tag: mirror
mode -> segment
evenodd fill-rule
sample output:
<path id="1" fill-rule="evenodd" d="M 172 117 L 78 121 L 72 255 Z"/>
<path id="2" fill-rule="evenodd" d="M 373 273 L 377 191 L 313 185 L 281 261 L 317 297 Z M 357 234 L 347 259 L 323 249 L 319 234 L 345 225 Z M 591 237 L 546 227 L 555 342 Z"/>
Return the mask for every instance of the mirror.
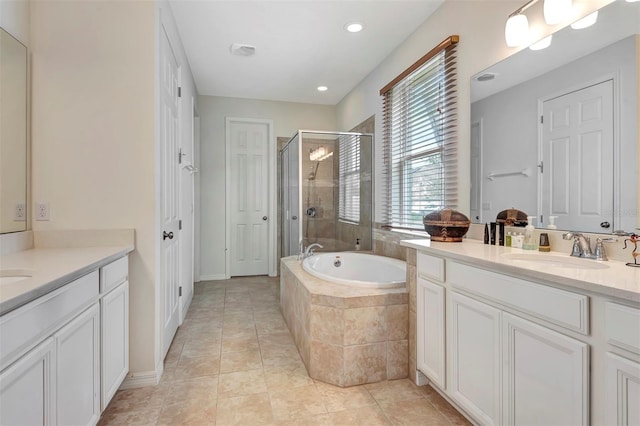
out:
<path id="1" fill-rule="evenodd" d="M 640 29 L 640 3 L 616 1 L 599 10 L 596 24 L 579 30 L 568 26 L 553 34 L 550 46 L 542 50 L 524 49 L 474 76 L 471 82 L 471 216 L 474 223 L 493 222 L 500 211 L 514 207 L 537 217 L 535 227 L 544 228 L 549 224 L 549 216 L 556 216 L 555 222 L 559 229 L 606 233 L 620 229 L 631 231 L 638 227 L 638 167 L 639 159 L 638 118 Z"/>
<path id="2" fill-rule="evenodd" d="M 27 154 L 28 150 L 27 143 L 27 51 L 26 47 L 0 27 L 0 233 L 7 233 L 27 230 Z"/>

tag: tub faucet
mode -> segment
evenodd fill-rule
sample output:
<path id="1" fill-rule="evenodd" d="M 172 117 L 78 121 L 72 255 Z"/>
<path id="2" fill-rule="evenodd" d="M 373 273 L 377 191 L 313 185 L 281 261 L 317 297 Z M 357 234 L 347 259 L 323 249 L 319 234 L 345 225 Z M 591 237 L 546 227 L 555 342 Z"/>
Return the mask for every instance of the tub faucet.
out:
<path id="1" fill-rule="evenodd" d="M 317 243 L 313 243 L 306 248 L 304 252 L 304 258 L 309 258 L 307 257 L 313 256 L 315 247 L 323 249 L 324 248 L 321 244 Z"/>

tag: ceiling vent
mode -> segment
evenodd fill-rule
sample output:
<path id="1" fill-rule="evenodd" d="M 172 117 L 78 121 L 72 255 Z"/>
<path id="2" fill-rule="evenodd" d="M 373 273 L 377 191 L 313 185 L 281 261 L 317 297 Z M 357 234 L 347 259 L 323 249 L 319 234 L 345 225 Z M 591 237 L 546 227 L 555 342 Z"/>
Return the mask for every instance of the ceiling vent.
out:
<path id="1" fill-rule="evenodd" d="M 477 77 L 476 78 L 477 81 L 482 82 L 489 81 L 495 79 L 497 75 L 492 73 L 486 73 L 482 74 Z"/>
<path id="2" fill-rule="evenodd" d="M 235 43 L 231 45 L 230 50 L 233 55 L 246 57 L 253 56 L 255 53 L 256 48 L 253 46 L 245 44 L 237 43 Z"/>

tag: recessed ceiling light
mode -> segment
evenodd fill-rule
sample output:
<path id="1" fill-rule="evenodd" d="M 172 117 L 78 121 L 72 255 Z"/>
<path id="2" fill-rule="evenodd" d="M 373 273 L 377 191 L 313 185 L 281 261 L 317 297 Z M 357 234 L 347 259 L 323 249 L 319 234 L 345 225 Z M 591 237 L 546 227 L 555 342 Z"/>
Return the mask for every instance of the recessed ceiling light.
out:
<path id="1" fill-rule="evenodd" d="M 356 33 L 362 31 L 364 27 L 363 24 L 356 22 L 350 22 L 352 23 L 347 23 L 344 28 L 349 32 L 354 33 Z"/>
<path id="2" fill-rule="evenodd" d="M 318 85 L 317 90 L 323 92 L 328 90 L 328 87 L 326 86 L 319 86 Z"/>

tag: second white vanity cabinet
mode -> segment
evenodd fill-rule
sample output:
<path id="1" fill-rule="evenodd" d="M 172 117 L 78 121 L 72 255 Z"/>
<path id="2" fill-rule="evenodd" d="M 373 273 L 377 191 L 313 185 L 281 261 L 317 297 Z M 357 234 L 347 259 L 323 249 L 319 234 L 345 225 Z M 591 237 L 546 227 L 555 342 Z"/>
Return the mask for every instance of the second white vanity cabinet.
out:
<path id="1" fill-rule="evenodd" d="M 128 373 L 128 259 L 126 255 L 68 283 L 5 314 L 0 317 L 0 337 L 2 344 L 0 351 L 0 425 L 37 425 L 41 424 L 76 425 L 93 425 L 97 423 L 102 412 Z"/>

